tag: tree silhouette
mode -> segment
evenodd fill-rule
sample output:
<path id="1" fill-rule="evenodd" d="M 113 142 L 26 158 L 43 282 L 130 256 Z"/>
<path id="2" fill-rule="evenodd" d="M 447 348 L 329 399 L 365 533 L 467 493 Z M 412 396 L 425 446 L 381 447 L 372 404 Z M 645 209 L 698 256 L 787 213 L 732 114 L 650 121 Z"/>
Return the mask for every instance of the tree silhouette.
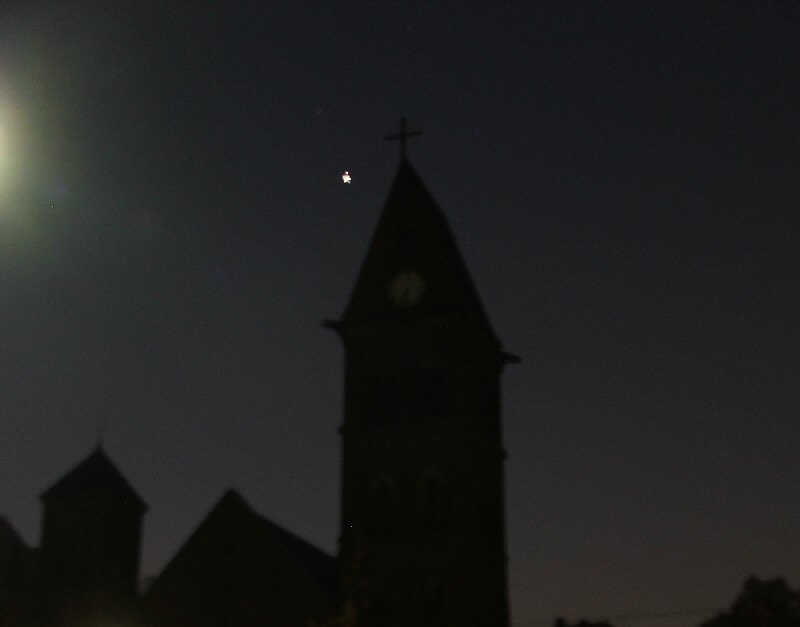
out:
<path id="1" fill-rule="evenodd" d="M 800 591 L 792 590 L 783 578 L 762 581 L 752 575 L 745 583 L 742 590 L 730 609 L 703 623 L 699 627 L 800 627 Z"/>

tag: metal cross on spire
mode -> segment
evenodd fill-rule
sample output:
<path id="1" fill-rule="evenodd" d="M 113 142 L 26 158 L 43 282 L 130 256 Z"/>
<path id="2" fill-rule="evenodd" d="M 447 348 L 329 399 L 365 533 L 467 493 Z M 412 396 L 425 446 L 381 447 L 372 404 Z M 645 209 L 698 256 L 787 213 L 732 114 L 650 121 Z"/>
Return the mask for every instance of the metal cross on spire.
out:
<path id="1" fill-rule="evenodd" d="M 400 144 L 401 161 L 406 159 L 406 141 L 408 137 L 418 136 L 422 134 L 422 130 L 415 130 L 411 131 L 407 130 L 407 121 L 405 117 L 401 117 L 400 124 L 400 131 L 397 133 L 386 135 L 385 140 L 390 141 L 399 140 Z"/>

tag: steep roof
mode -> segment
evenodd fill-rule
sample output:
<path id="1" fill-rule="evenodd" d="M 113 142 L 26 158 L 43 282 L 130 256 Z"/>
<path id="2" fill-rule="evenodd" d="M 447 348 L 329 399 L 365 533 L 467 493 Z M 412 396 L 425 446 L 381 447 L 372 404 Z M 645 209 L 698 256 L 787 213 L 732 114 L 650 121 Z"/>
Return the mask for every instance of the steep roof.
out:
<path id="1" fill-rule="evenodd" d="M 334 558 L 310 543 L 256 512 L 235 489 L 228 489 L 211 515 L 246 517 L 250 518 L 255 526 L 260 526 L 264 533 L 270 534 L 287 549 L 290 555 L 303 570 L 325 591 L 332 593 L 337 583 L 337 574 Z"/>
<path id="2" fill-rule="evenodd" d="M 403 158 L 400 164 L 341 323 L 346 326 L 363 320 L 378 319 L 398 314 L 389 297 L 391 282 L 402 273 L 419 273 L 425 280 L 425 294 L 413 311 L 422 313 L 447 311 L 465 313 L 477 316 L 494 339 L 494 335 L 474 285 L 443 213 L 410 163 Z"/>
<path id="3" fill-rule="evenodd" d="M 111 461 L 101 447 L 97 447 L 93 452 L 42 494 L 41 499 L 46 503 L 83 496 L 104 496 L 122 500 L 143 512 L 148 508 L 129 483 Z"/>
<path id="4" fill-rule="evenodd" d="M 262 522 L 287 549 L 296 561 L 322 589 L 329 593 L 334 593 L 338 584 L 338 574 L 335 558 L 303 539 L 266 518 L 259 516 Z"/>
<path id="5" fill-rule="evenodd" d="M 302 539 L 256 513 L 235 490 L 229 490 L 214 507 L 147 590 L 144 596 L 144 610 L 148 623 L 155 626 L 180 624 L 211 625 L 221 621 L 258 627 L 281 625 L 305 625 L 309 619 L 317 620 L 330 615 L 336 597 L 337 573 L 335 559 Z"/>
<path id="6" fill-rule="evenodd" d="M 239 560 L 238 549 L 244 547 L 249 558 L 256 559 L 274 553 L 276 546 L 280 546 L 291 561 L 325 593 L 333 594 L 338 581 L 335 559 L 320 549 L 257 513 L 250 506 L 236 490 L 229 489 L 189 538 L 155 581 L 153 587 L 158 587 L 159 581 L 170 579 L 180 571 L 186 571 L 188 563 L 192 563 L 191 571 L 195 571 L 195 566 L 201 561 L 213 562 L 221 558 Z M 259 567 L 271 568 L 276 560 L 261 560 Z M 206 553 L 211 545 L 226 556 Z"/>

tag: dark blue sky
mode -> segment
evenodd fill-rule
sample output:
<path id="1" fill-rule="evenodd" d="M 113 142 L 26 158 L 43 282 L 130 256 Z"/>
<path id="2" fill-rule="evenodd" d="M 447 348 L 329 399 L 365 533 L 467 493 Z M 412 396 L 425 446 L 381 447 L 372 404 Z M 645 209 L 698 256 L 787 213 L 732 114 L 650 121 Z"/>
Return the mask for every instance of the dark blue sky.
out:
<path id="1" fill-rule="evenodd" d="M 748 574 L 784 575 L 800 586 L 796 528 L 800 513 L 800 383 L 800 228 L 800 6 L 792 2 L 558 2 L 543 3 L 239 3 L 4 3 L 0 13 L 0 460 L 0 509 L 32 545 L 38 543 L 39 493 L 92 450 L 101 427 L 106 450 L 150 506 L 144 540 L 144 574 L 160 569 L 229 485 L 235 487 L 263 514 L 332 552 L 337 532 L 342 353 L 337 338 L 319 324 L 343 311 L 397 165 L 397 146 L 382 141 L 404 114 L 426 133 L 409 144 L 409 157 L 445 213 L 505 348 L 524 357 L 505 377 L 508 521 L 513 622 L 522 625 L 549 623 L 555 615 L 600 617 L 727 606 Z M 682 627 L 700 623 L 701 615 L 614 623 Z"/>

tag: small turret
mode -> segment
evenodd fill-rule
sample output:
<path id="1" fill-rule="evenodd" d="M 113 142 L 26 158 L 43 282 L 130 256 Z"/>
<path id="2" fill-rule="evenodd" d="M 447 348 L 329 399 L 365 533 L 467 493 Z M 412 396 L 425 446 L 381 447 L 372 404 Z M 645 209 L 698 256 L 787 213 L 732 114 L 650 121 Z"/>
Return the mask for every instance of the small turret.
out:
<path id="1" fill-rule="evenodd" d="M 99 446 L 94 452 L 41 495 L 44 506 L 41 543 L 40 579 L 46 623 L 57 619 L 68 624 L 73 620 L 83 620 L 87 613 L 94 617 L 124 614 L 136 602 L 142 518 L 147 507 Z"/>

